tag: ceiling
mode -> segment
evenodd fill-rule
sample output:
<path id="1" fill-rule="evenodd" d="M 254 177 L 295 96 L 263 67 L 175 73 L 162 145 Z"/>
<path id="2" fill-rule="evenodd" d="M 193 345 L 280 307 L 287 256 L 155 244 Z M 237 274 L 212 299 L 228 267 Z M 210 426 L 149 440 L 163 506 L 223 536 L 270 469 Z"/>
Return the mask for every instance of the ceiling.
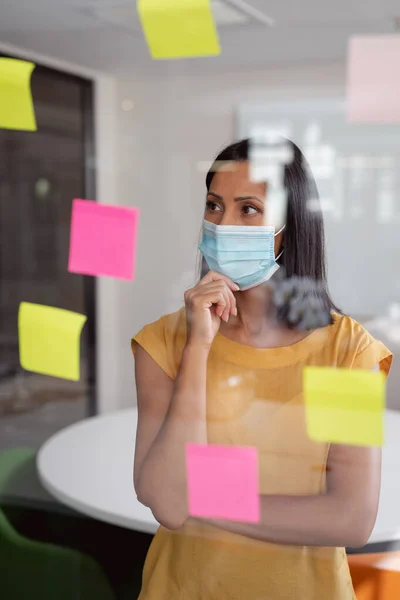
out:
<path id="1" fill-rule="evenodd" d="M 221 69 L 344 60 L 348 39 L 353 34 L 395 33 L 395 18 L 400 16 L 399 0 L 336 0 L 332 2 L 317 0 L 285 0 L 216 0 L 215 14 L 222 50 L 220 56 L 176 61 L 153 61 L 148 52 L 136 11 L 136 0 L 0 0 L 0 44 L 8 44 L 56 59 L 76 64 L 89 69 L 122 76 L 144 73 L 148 76 L 183 70 L 206 72 L 217 72 Z"/>

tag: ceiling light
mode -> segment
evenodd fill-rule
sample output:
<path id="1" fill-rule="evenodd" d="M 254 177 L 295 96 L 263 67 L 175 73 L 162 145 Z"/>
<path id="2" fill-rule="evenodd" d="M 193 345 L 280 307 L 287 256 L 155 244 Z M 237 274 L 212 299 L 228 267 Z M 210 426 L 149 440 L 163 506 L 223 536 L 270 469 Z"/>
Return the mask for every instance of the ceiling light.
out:
<path id="1" fill-rule="evenodd" d="M 240 24 L 244 23 L 248 21 L 248 17 L 244 13 L 237 10 L 233 7 L 220 0 L 212 0 L 211 5 L 212 11 L 216 25 L 233 25 Z"/>
<path id="2" fill-rule="evenodd" d="M 99 4 L 90 0 L 86 7 L 79 9 L 83 12 L 106 24 L 115 26 L 133 32 L 140 32 L 141 26 L 137 11 L 136 3 L 128 0 L 118 0 Z M 270 17 L 259 10 L 253 7 L 243 0 L 211 0 L 211 8 L 216 25 L 222 27 L 239 26 L 256 22 L 271 26 L 275 25 L 275 20 Z"/>

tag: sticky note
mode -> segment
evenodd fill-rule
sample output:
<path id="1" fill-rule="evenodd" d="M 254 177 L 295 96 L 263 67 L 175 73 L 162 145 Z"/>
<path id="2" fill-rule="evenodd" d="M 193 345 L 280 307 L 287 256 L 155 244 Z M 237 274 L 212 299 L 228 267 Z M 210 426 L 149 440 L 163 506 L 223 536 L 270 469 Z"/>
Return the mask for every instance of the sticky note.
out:
<path id="1" fill-rule="evenodd" d="M 317 441 L 362 446 L 381 446 L 383 442 L 383 414 L 385 402 L 385 377 L 383 373 L 366 370 L 325 367 L 305 367 L 303 371 L 303 387 L 306 415 L 307 431 L 310 438 Z"/>
<path id="2" fill-rule="evenodd" d="M 99 204 L 93 201 L 76 199 L 73 202 L 72 209 L 68 271 L 83 274 L 97 276 L 108 276 L 126 280 L 132 280 L 134 276 L 136 239 L 139 210 L 135 208 L 112 206 Z"/>
<path id="3" fill-rule="evenodd" d="M 35 63 L 9 58 L 0 58 L 0 128 L 6 129 L 36 131 L 37 128 L 30 85 L 31 74 L 35 67 Z"/>
<path id="4" fill-rule="evenodd" d="M 137 5 L 138 12 L 149 49 L 153 59 L 168 59 L 217 55 L 221 52 L 211 9 L 211 0 L 138 0 Z"/>
<path id="5" fill-rule="evenodd" d="M 258 481 L 258 460 L 256 448 L 250 447 L 211 445 L 187 444 L 186 449 L 186 459 L 188 494 L 189 510 L 190 515 L 206 518 L 220 518 L 234 521 L 253 522 L 260 522 L 260 511 Z"/>
<path id="6" fill-rule="evenodd" d="M 348 121 L 353 122 L 388 123 L 400 123 L 400 35 L 396 35 L 368 36 L 357 36 L 352 38 L 349 43 L 347 73 L 347 111 Z"/>
<path id="7" fill-rule="evenodd" d="M 80 380 L 80 335 L 87 316 L 63 309 L 42 305 L 22 302 L 19 308 L 18 323 L 20 364 L 25 370 L 52 376 L 76 381 Z"/>

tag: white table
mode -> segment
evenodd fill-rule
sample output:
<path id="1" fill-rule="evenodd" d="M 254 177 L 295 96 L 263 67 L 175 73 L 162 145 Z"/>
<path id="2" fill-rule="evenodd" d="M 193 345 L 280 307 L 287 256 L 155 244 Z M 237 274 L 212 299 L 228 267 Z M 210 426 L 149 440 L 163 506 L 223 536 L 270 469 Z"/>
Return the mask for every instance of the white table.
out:
<path id="1" fill-rule="evenodd" d="M 46 490 L 61 502 L 78 511 L 100 520 L 127 528 L 150 533 L 154 533 L 158 529 L 158 524 L 149 509 L 138 502 L 133 485 L 133 462 L 137 421 L 137 409 L 129 409 L 105 415 L 86 419 L 64 429 L 53 436 L 42 446 L 37 455 L 37 465 L 39 477 Z"/>
<path id="2" fill-rule="evenodd" d="M 87 515 L 109 523 L 144 532 L 153 533 L 157 530 L 158 524 L 149 509 L 140 504 L 136 498 L 133 486 L 133 461 L 137 419 L 137 409 L 128 409 L 119 412 L 87 419 L 62 430 L 47 441 L 39 451 L 37 459 L 38 472 L 43 485 L 56 498 L 63 503 Z M 375 527 L 369 540 L 369 544 L 400 541 L 400 412 L 387 411 L 385 417 L 386 424 L 385 443 L 383 450 L 382 488 L 378 515 Z"/>

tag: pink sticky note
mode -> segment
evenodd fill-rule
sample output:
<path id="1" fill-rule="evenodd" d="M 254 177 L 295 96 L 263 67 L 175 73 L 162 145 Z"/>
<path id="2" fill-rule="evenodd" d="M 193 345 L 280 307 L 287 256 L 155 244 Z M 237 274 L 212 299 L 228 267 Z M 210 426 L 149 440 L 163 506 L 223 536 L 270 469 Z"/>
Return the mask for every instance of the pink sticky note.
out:
<path id="1" fill-rule="evenodd" d="M 358 36 L 351 39 L 348 52 L 347 95 L 347 114 L 349 122 L 400 123 L 400 35 L 383 35 L 381 36 Z"/>
<path id="2" fill-rule="evenodd" d="M 97 276 L 108 276 L 126 280 L 132 280 L 134 275 L 135 257 L 135 247 L 139 210 L 135 208 L 120 207 L 100 204 L 93 201 L 74 199 L 72 210 L 68 271 L 83 274 Z"/>
<path id="3" fill-rule="evenodd" d="M 187 444 L 186 449 L 186 461 L 189 507 L 189 513 L 193 516 L 248 522 L 260 522 L 260 503 L 258 485 L 258 459 L 256 447 Z"/>

